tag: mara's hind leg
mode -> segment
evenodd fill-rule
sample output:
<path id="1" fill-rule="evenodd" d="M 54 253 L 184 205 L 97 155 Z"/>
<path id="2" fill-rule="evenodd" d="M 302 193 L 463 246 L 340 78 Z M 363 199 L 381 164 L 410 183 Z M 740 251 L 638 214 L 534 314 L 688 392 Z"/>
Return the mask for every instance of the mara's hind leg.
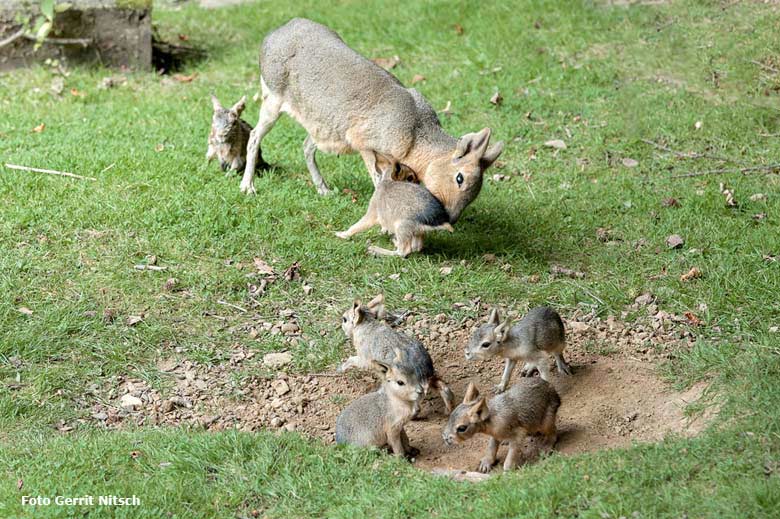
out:
<path id="1" fill-rule="evenodd" d="M 251 131 L 247 149 L 246 165 L 240 187 L 241 193 L 251 194 L 255 193 L 253 182 L 254 174 L 260 158 L 260 144 L 263 138 L 271 129 L 279 118 L 283 102 L 280 96 L 267 91 L 267 88 L 261 78 L 261 84 L 263 91 L 263 101 L 260 110 L 259 118 L 257 126 Z"/>
<path id="2" fill-rule="evenodd" d="M 413 252 L 414 223 L 404 221 L 397 226 L 394 232 L 395 236 L 394 241 L 397 249 L 394 251 L 374 246 L 369 247 L 368 252 L 375 255 L 398 256 L 405 258 Z"/>
<path id="3" fill-rule="evenodd" d="M 572 369 L 570 365 L 565 361 L 563 354 L 565 347 L 565 343 L 561 343 L 557 350 L 556 349 L 553 353 L 558 371 L 567 375 L 572 375 Z"/>
<path id="4" fill-rule="evenodd" d="M 548 408 L 545 415 L 540 431 L 543 437 L 543 449 L 550 452 L 553 448 L 557 440 L 557 432 L 556 423 L 557 409 Z"/>
<path id="5" fill-rule="evenodd" d="M 303 149 L 308 169 L 311 175 L 312 181 L 320 195 L 327 195 L 331 193 L 331 191 L 326 184 L 320 173 L 316 160 L 317 146 L 312 137 L 308 134 L 303 144 Z"/>

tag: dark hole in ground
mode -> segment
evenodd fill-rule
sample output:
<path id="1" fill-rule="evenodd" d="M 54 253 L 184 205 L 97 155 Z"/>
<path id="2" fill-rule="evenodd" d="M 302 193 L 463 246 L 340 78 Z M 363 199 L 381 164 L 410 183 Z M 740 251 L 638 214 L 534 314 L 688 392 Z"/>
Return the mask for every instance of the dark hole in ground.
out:
<path id="1" fill-rule="evenodd" d="M 206 58 L 207 54 L 205 50 L 195 46 L 179 43 L 173 43 L 164 41 L 155 29 L 152 36 L 152 65 L 156 71 L 162 74 L 168 74 L 179 71 L 186 65 L 196 63 Z"/>

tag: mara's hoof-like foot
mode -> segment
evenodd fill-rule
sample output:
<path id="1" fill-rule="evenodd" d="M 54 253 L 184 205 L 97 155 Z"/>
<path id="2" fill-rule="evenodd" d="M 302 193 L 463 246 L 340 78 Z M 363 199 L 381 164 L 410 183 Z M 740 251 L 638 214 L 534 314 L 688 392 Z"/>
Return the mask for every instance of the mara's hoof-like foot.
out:
<path id="1" fill-rule="evenodd" d="M 502 393 L 506 390 L 506 386 L 502 384 L 498 384 L 500 385 L 496 385 L 493 389 L 493 394 L 497 395 Z"/>
<path id="2" fill-rule="evenodd" d="M 345 231 L 340 231 L 342 232 L 336 232 L 335 234 L 338 238 L 346 240 L 348 240 L 350 239 L 350 235 Z"/>
<path id="3" fill-rule="evenodd" d="M 240 185 L 240 192 L 244 194 L 251 195 L 257 194 L 256 193 L 255 188 L 253 182 L 251 181 L 247 183 L 246 183 L 242 180 L 242 181 Z"/>
<path id="4" fill-rule="evenodd" d="M 478 467 L 478 471 L 481 473 L 489 473 L 491 470 L 493 465 L 493 461 L 487 458 L 483 458 L 480 462 Z"/>

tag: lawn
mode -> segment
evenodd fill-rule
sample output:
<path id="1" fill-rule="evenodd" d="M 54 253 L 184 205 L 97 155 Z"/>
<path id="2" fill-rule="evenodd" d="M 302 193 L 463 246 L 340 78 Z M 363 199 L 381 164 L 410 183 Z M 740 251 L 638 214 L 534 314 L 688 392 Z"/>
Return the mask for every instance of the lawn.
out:
<path id="1" fill-rule="evenodd" d="M 117 71 L 41 66 L 0 75 L 0 162 L 60 170 L 98 178 L 95 182 L 0 169 L 0 517 L 701 517 L 768 517 L 780 508 L 780 176 L 777 168 L 682 177 L 697 172 L 780 163 L 780 7 L 765 2 L 675 1 L 623 6 L 607 2 L 329 1 L 260 2 L 213 10 L 161 3 L 153 14 L 161 35 L 207 48 L 208 59 L 187 65 L 178 78 L 150 73 L 126 73 L 127 83 L 106 90 L 98 85 Z M 565 315 L 592 310 L 599 316 L 618 315 L 642 293 L 652 293 L 663 310 L 680 315 L 690 311 L 695 344 L 658 363 L 658 375 L 678 390 L 706 380 L 710 389 L 690 413 L 718 404 L 717 418 L 696 438 L 669 437 L 660 443 L 545 460 L 475 486 L 432 476 L 389 456 L 310 441 L 296 433 L 221 431 L 147 424 L 108 428 L 92 418 L 95 388 L 108 389 L 124 376 L 139 379 L 164 392 L 174 383 L 159 363 L 169 357 L 225 366 L 236 347 L 257 353 L 258 362 L 235 376 L 238 391 L 251 378 L 277 376 L 258 361 L 265 353 L 285 349 L 292 353 L 291 373 L 331 370 L 349 349 L 337 327 L 340 314 L 356 297 L 366 298 L 383 291 L 389 307 L 409 307 L 420 315 L 468 316 L 460 303 L 479 297 L 484 304 L 519 308 L 548 303 Z M 263 142 L 263 156 L 275 168 L 255 178 L 256 197 L 240 195 L 237 176 L 226 178 L 216 165 L 204 163 L 213 91 L 226 104 L 259 92 L 258 48 L 264 34 L 296 15 L 329 24 L 351 46 L 368 57 L 400 57 L 392 72 L 407 85 L 420 74 L 416 87 L 438 111 L 445 129 L 454 136 L 488 127 L 507 144 L 499 168 L 489 170 L 483 191 L 450 234 L 431 235 L 423 253 L 404 260 L 367 256 L 364 237 L 388 245 L 377 229 L 347 243 L 333 237 L 362 216 L 373 188 L 359 156 L 319 156 L 320 169 L 337 196 L 319 197 L 310 181 L 301 149 L 305 130 L 284 116 Z M 253 324 L 231 305 L 247 307 L 247 268 L 257 256 L 281 271 L 299 261 L 301 281 L 276 280 L 251 310 L 272 322 L 293 308 L 303 333 L 299 342 L 249 331 Z M 139 495 L 140 507 L 21 507 L 21 495 Z M 550 274 L 554 264 L 585 273 L 577 279 Z M 250 100 L 244 118 L 255 125 L 259 104 Z M 164 271 L 137 270 L 154 256 Z M 679 250 L 665 244 L 673 233 L 685 239 Z M 679 279 L 694 266 L 703 276 L 686 282 Z M 737 206 L 728 206 L 722 188 L 732 189 Z M 565 142 L 565 149 L 544 145 L 553 139 Z M 608 229 L 609 243 L 599 239 L 597 229 Z M 63 76 L 61 94 L 51 87 Z"/>

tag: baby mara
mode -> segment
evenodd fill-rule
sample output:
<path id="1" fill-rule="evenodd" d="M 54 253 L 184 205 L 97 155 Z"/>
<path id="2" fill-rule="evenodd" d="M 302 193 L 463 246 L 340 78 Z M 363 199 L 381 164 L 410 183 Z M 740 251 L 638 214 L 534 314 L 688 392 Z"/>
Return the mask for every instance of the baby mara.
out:
<path id="1" fill-rule="evenodd" d="M 352 307 L 343 314 L 341 327 L 345 334 L 352 342 L 355 347 L 357 355 L 350 357 L 337 369 L 340 373 L 352 368 L 377 369 L 376 361 L 389 365 L 394 362 L 414 374 L 413 383 L 422 387 L 425 396 L 430 387 L 438 391 L 444 403 L 447 413 L 451 412 L 454 399 L 452 391 L 436 374 L 430 354 L 419 341 L 405 334 L 396 331 L 376 316 L 384 314 L 384 297 L 380 295 L 371 302 L 368 307 L 362 307 L 360 301 L 355 301 Z M 419 409 L 415 409 L 415 415 Z"/>
<path id="2" fill-rule="evenodd" d="M 509 321 L 500 322 L 498 310 L 493 308 L 487 323 L 475 330 L 467 345 L 465 355 L 467 360 L 479 359 L 483 360 L 498 356 L 506 358 L 504 371 L 500 383 L 495 389 L 498 394 L 506 389 L 514 369 L 518 361 L 525 362 L 521 375 L 530 376 L 536 368 L 544 381 L 551 381 L 546 353 L 551 353 L 555 358 L 559 372 L 571 375 L 571 369 L 563 357 L 565 346 L 565 334 L 563 322 L 556 311 L 547 307 L 538 307 L 529 311 L 527 315 L 514 326 L 510 327 Z"/>
<path id="3" fill-rule="evenodd" d="M 409 365 L 402 351 L 396 349 L 394 361 L 390 363 L 372 360 L 369 367 L 383 374 L 383 383 L 378 391 L 364 395 L 353 402 L 342 411 L 337 420 L 335 435 L 337 444 L 348 444 L 365 447 L 371 446 L 380 447 L 388 446 L 396 456 L 416 456 L 419 451 L 411 447 L 404 426 L 411 420 L 419 406 L 419 402 L 424 393 L 423 385 L 414 370 Z"/>
<path id="4" fill-rule="evenodd" d="M 211 162 L 215 157 L 219 160 L 221 169 L 226 172 L 227 177 L 234 171 L 242 171 L 245 166 L 247 146 L 252 126 L 240 118 L 246 104 L 246 96 L 242 97 L 236 104 L 229 108 L 224 108 L 216 97 L 212 93 L 211 98 L 213 110 L 211 129 L 208 139 L 208 146 L 206 156 L 207 161 Z M 266 167 L 263 162 L 257 167 Z"/>
<path id="5" fill-rule="evenodd" d="M 561 402 L 558 394 L 550 384 L 539 378 L 526 378 L 519 381 L 507 391 L 487 401 L 484 396 L 480 395 L 473 383 L 469 384 L 463 401 L 451 414 L 442 434 L 443 439 L 446 444 L 460 443 L 479 433 L 491 436 L 486 454 L 480 462 L 478 470 L 484 473 L 489 472 L 496 461 L 500 442 L 507 442 L 509 447 L 503 467 L 506 472 L 516 466 L 519 452 L 527 435 L 539 433 L 543 436 L 543 447 L 548 450 L 552 448 L 557 440 L 556 425 L 557 412 Z"/>

